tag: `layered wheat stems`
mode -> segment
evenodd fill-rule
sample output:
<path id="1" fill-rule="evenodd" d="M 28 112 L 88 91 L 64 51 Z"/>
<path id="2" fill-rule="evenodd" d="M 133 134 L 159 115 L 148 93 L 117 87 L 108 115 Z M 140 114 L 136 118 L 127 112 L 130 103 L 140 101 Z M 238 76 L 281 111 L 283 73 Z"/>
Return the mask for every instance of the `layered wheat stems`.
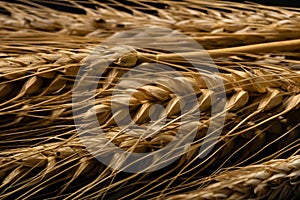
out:
<path id="1" fill-rule="evenodd" d="M 75 76 L 80 66 L 80 61 L 88 54 L 84 53 L 76 53 L 55 51 L 57 52 L 51 53 L 25 54 L 26 55 L 2 58 L 0 62 L 1 67 L 0 72 L 1 80 L 2 80 L 0 89 L 1 95 L 0 111 L 2 116 L 11 116 L 2 119 L 3 121 L 2 127 L 7 127 L 20 124 L 23 118 L 27 115 L 39 118 L 39 113 L 48 112 L 49 117 L 45 116 L 46 121 L 51 122 L 51 118 L 55 118 L 56 118 L 64 111 L 66 106 L 64 104 L 70 103 L 71 99 L 71 91 Z M 36 111 L 36 113 L 29 114 L 30 111 Z"/>
<path id="2" fill-rule="evenodd" d="M 210 116 L 209 113 L 205 113 L 201 121 L 197 136 L 192 145 L 181 158 L 178 162 L 176 170 L 178 170 L 176 177 L 165 180 L 161 177 L 155 178 L 158 183 L 161 178 L 166 184 L 178 181 L 179 177 L 184 177 L 186 182 L 197 177 L 198 174 L 206 170 L 222 167 L 229 165 L 238 165 L 249 162 L 252 162 L 263 156 L 258 154 L 268 155 L 268 159 L 296 151 L 299 147 L 299 122 L 293 120 L 299 112 L 299 76 L 293 72 L 289 76 L 293 77 L 295 82 L 290 82 L 286 86 L 281 88 L 279 78 L 274 78 L 275 73 L 280 76 L 284 74 L 280 69 L 277 73 L 274 71 L 270 74 L 262 69 L 255 69 L 242 71 L 234 69 L 222 69 L 232 73 L 225 73 L 221 74 L 224 79 L 226 91 L 228 96 L 226 111 L 228 112 L 228 117 L 224 127 L 223 133 L 218 141 L 217 145 L 212 154 L 208 158 L 201 161 L 197 160 L 197 153 L 201 147 L 203 135 L 207 130 L 207 122 Z M 114 119 L 122 120 L 122 117 L 126 117 L 122 111 L 111 114 L 111 108 L 127 109 L 122 103 L 128 100 L 132 118 L 136 123 L 145 123 L 150 121 L 149 112 L 158 113 L 154 111 L 150 111 L 150 107 L 157 103 L 165 105 L 165 115 L 170 118 L 179 115 L 179 103 L 181 99 L 168 89 L 176 87 L 179 91 L 183 85 L 193 85 L 192 88 L 196 88 L 196 94 L 199 95 L 199 108 L 202 112 L 210 108 L 209 98 L 213 90 L 209 90 L 204 80 L 190 72 L 184 79 L 177 78 L 169 82 L 154 82 L 154 84 L 144 86 L 135 90 L 130 98 L 126 95 L 126 88 L 132 92 L 131 86 L 135 81 L 130 82 L 115 100 L 105 99 L 99 100 L 100 104 L 94 107 L 100 123 L 105 127 L 116 124 Z M 142 136 L 146 133 L 140 129 L 134 130 L 134 126 L 128 128 L 133 128 L 132 132 L 130 131 L 108 132 L 106 135 L 112 142 L 120 147 L 131 151 L 140 152 L 150 152 L 154 150 L 158 147 L 162 147 L 172 140 L 178 139 L 175 135 L 176 129 L 171 131 L 166 130 L 161 133 L 154 129 L 153 132 L 159 134 L 145 138 Z M 141 197 L 156 189 L 152 182 L 143 187 L 144 191 L 139 190 L 130 195 Z M 195 169 L 192 177 L 184 176 Z M 126 58 L 120 62 L 126 66 Z M 131 135 L 134 131 L 136 138 Z M 177 127 L 175 123 L 172 127 Z M 166 187 L 165 190 L 171 189 Z M 258 152 L 257 148 L 261 148 Z"/>
<path id="3" fill-rule="evenodd" d="M 1 199 L 10 198 L 20 199 L 39 196 L 36 194 L 43 195 L 38 198 L 43 198 L 49 196 L 58 195 L 63 192 L 66 188 L 77 186 L 86 184 L 91 182 L 95 179 L 101 180 L 106 178 L 109 171 L 86 151 L 84 146 L 78 140 L 74 139 L 73 140 L 61 142 L 51 142 L 46 144 L 28 148 L 21 148 L 10 150 L 1 151 L 1 165 L 0 169 L 1 173 Z M 61 191 L 54 191 L 48 190 L 52 187 L 55 187 Z M 81 183 L 77 182 L 79 177 L 80 179 Z"/>
<path id="4" fill-rule="evenodd" d="M 21 125 L 25 123 L 38 126 L 41 127 L 51 124 L 55 121 L 64 121 L 68 122 L 72 121 L 71 112 L 71 91 L 75 76 L 83 61 L 88 53 L 75 53 L 61 50 L 54 53 L 40 53 L 33 55 L 25 55 L 3 58 L 1 61 L 2 66 L 1 70 L 3 81 L 1 85 L 1 91 L 2 97 L 1 106 L 1 115 L 5 117 L 3 123 L 2 128 Z M 295 95 L 299 92 L 298 88 L 299 84 L 299 78 L 297 74 L 284 68 L 275 68 L 267 63 L 265 64 L 258 64 L 265 69 L 256 69 L 244 72 L 239 70 L 237 65 L 230 68 L 220 65 L 220 69 L 226 72 L 220 74 L 225 84 L 226 93 L 233 96 L 228 101 L 228 107 L 234 107 L 228 109 L 235 111 L 243 107 L 248 103 L 249 97 L 253 93 L 257 96 L 265 96 L 266 99 L 270 98 L 270 109 L 280 104 L 281 97 L 291 95 Z M 134 120 L 143 123 L 148 110 L 156 101 L 167 105 L 168 112 L 177 112 L 179 111 L 172 111 L 180 101 L 180 97 L 172 96 L 168 87 L 175 88 L 176 84 L 179 85 L 192 84 L 196 95 L 200 96 L 199 99 L 200 106 L 204 109 L 209 109 L 210 97 L 212 90 L 206 86 L 209 77 L 204 79 L 195 73 L 185 72 L 186 77 L 182 79 L 178 79 L 173 83 L 162 83 L 157 86 L 150 85 L 138 89 L 132 100 L 134 105 L 131 105 L 133 110 L 137 113 Z M 102 88 L 99 88 L 100 96 L 108 98 L 112 90 L 111 88 L 122 74 L 131 69 L 120 66 L 116 66 L 108 69 L 107 76 L 103 81 Z M 108 119 L 110 113 L 109 109 L 104 108 L 110 106 L 111 102 L 104 99 L 100 100 L 108 103 L 97 106 L 103 107 L 101 111 L 103 115 L 101 124 L 106 123 L 111 126 L 114 121 Z M 290 61 L 287 66 L 293 66 L 294 62 Z M 134 108 L 143 105 L 139 111 Z M 122 62 L 128 62 L 124 58 Z M 148 66 L 145 62 L 144 67 Z M 259 98 L 256 102 L 260 102 Z M 169 113 L 168 116 L 173 115 Z"/>
<path id="5" fill-rule="evenodd" d="M 270 161 L 257 165 L 253 165 L 230 171 L 224 172 L 210 179 L 213 183 L 208 186 L 186 194 L 177 195 L 166 198 L 171 200 L 190 199 L 188 200 L 197 199 L 208 199 L 266 199 L 296 199 L 300 192 L 299 182 L 300 178 L 300 156 L 293 156 L 287 159 L 279 159 Z"/>
<path id="6" fill-rule="evenodd" d="M 198 134 L 194 143 L 178 161 L 175 173 L 177 177 L 184 177 L 188 180 L 196 178 L 200 172 L 213 167 L 217 169 L 222 166 L 237 164 L 245 162 L 250 154 L 256 152 L 258 145 L 265 148 L 272 147 L 273 151 L 268 152 L 269 156 L 276 157 L 290 150 L 294 151 L 297 146 L 289 145 L 298 140 L 299 124 L 293 120 L 299 111 L 299 93 L 297 89 L 299 84 L 299 77 L 287 69 L 283 68 L 274 69 L 269 71 L 265 69 L 250 69 L 243 71 L 233 67 L 231 68 L 219 68 L 225 70 L 220 75 L 223 79 L 228 97 L 226 106 L 227 118 L 223 132 L 212 155 L 199 163 L 196 153 L 202 145 L 201 140 L 206 132 L 207 124 L 210 116 L 209 111 L 202 116 Z M 94 107 L 100 124 L 105 130 L 106 137 L 116 145 L 129 151 L 138 152 L 147 152 L 159 149 L 172 140 L 177 140 L 176 133 L 178 124 L 172 123 L 164 129 L 149 131 L 154 133 L 161 130 L 161 134 L 154 134 L 145 141 L 141 137 L 147 129 L 132 129 L 131 133 L 135 132 L 135 137 L 127 131 L 120 131 L 122 127 L 114 128 L 114 118 L 121 118 L 111 114 L 111 107 L 117 108 L 117 113 L 122 115 L 122 98 L 128 98 L 127 94 L 130 90 L 130 85 L 122 91 L 117 91 L 117 101 L 112 101 L 109 90 L 115 84 L 122 72 L 122 68 L 116 66 L 109 71 L 102 87 L 107 88 L 103 95 L 99 94 L 98 104 Z M 146 124 L 149 120 L 149 110 L 150 106 L 157 103 L 164 105 L 167 118 L 180 116 L 178 104 L 181 100 L 179 96 L 172 94 L 171 88 L 182 90 L 185 85 L 191 85 L 198 99 L 200 110 L 204 112 L 210 109 L 210 96 L 214 91 L 205 84 L 212 77 L 203 77 L 196 73 L 188 72 L 184 77 L 174 79 L 169 82 L 164 81 L 140 87 L 131 95 L 129 105 L 133 120 L 139 124 Z M 11 150 L 12 154 L 4 151 L 2 159 L 4 163 L 12 164 L 12 169 L 4 168 L 5 174 L 1 186 L 11 188 L 10 192 L 4 193 L 4 197 L 11 195 L 18 195 L 23 188 L 17 189 L 15 185 L 21 181 L 24 173 L 30 173 L 35 178 L 24 180 L 27 188 L 37 188 L 41 190 L 51 186 L 51 178 L 45 176 L 44 171 L 48 172 L 47 168 L 49 156 L 46 147 L 38 145 L 37 147 Z M 68 174 L 62 179 L 56 180 L 61 184 L 62 192 L 75 186 L 73 181 L 80 178 L 82 167 L 77 169 L 76 166 L 81 166 L 82 160 L 92 160 L 98 164 L 81 146 L 78 152 L 85 154 L 84 158 L 76 156 L 70 160 L 79 163 L 74 166 L 76 170 L 67 167 L 69 162 L 64 162 L 57 166 L 67 169 Z M 101 169 L 107 173 L 98 175 L 89 170 L 91 176 L 102 177 L 92 181 L 87 181 L 86 188 L 77 191 L 74 195 L 70 194 L 70 198 L 74 196 L 78 197 L 95 188 L 116 175 L 107 169 Z M 92 194 L 102 196 L 108 191 L 118 187 L 125 182 L 121 180 L 105 187 Z M 70 146 L 80 146 L 78 142 L 68 141 L 61 137 L 62 142 L 47 144 L 55 149 L 65 145 Z M 154 177 L 155 182 L 160 180 L 166 183 L 177 181 L 176 178 L 167 179 L 163 176 Z M 156 189 L 153 184 L 145 183 L 146 191 L 151 191 Z M 131 195 L 147 196 L 145 191 L 138 190 Z M 9 141 L 16 136 L 6 134 L 5 140 Z M 198 172 L 189 178 L 188 173 L 192 169 Z M 125 180 L 129 182 L 137 178 L 129 175 Z M 19 158 L 14 156 L 14 152 L 22 152 Z M 140 177 L 139 182 L 147 181 L 147 177 Z M 230 157 L 235 154 L 242 155 L 238 159 Z M 38 169 L 38 173 L 30 171 L 33 170 L 26 165 Z M 271 139 L 275 139 L 276 148 L 271 144 Z M 19 181 L 15 182 L 14 176 L 19 177 Z M 109 150 L 103 145 L 104 152 Z M 60 120 L 57 115 L 53 120 Z M 77 135 L 71 130 L 70 135 Z M 23 132 L 25 137 L 29 132 Z M 220 164 L 220 157 L 224 162 Z M 34 149 L 40 150 L 38 154 Z M 84 165 L 89 165 L 87 161 Z M 54 139 L 59 140 L 59 137 Z"/>
<path id="7" fill-rule="evenodd" d="M 247 67 L 241 68 L 237 66 L 229 67 L 220 67 L 220 75 L 225 83 L 225 87 L 228 98 L 226 108 L 228 113 L 223 133 L 219 140 L 212 154 L 206 159 L 199 162 L 197 158 L 197 153 L 202 144 L 201 140 L 206 132 L 207 124 L 210 116 L 209 111 L 202 116 L 198 134 L 194 143 L 180 159 L 173 173 L 177 174 L 173 178 L 162 176 L 152 176 L 153 182 L 147 183 L 147 177 L 139 177 L 137 183 L 144 184 L 143 190 L 130 191 L 131 195 L 140 197 L 147 196 L 147 192 L 153 192 L 158 189 L 152 184 L 162 181 L 166 190 L 173 190 L 168 184 L 185 178 L 183 182 L 201 177 L 206 169 L 243 164 L 249 160 L 249 154 L 256 161 L 262 157 L 255 158 L 259 152 L 267 152 L 267 159 L 279 156 L 290 151 L 294 152 L 297 148 L 299 137 L 299 123 L 295 119 L 299 111 L 299 76 L 294 71 L 268 64 L 268 60 L 262 60 L 267 62 L 265 69 L 261 67 L 253 68 Z M 111 115 L 110 107 L 115 107 L 122 115 L 122 98 L 131 88 L 125 89 L 121 92 L 117 102 L 111 101 L 110 96 L 116 82 L 124 72 L 121 66 L 113 66 L 108 71 L 104 83 L 100 85 L 105 88 L 104 93 L 100 88 L 97 102 L 99 103 L 95 108 L 101 126 L 106 129 L 106 137 L 118 146 L 129 151 L 140 152 L 154 151 L 161 148 L 171 140 L 176 140 L 176 123 L 171 124 L 159 134 L 144 140 L 140 137 L 146 131 L 142 129 L 133 130 L 135 137 L 119 129 L 113 128 L 115 116 Z M 177 97 L 168 89 L 191 84 L 199 101 L 199 110 L 204 111 L 210 109 L 210 96 L 214 91 L 205 84 L 211 77 L 206 78 L 192 72 L 187 73 L 183 71 L 184 77 L 175 79 L 171 82 L 159 82 L 138 88 L 133 94 L 129 105 L 134 120 L 141 125 L 149 122 L 149 107 L 157 102 L 166 106 L 166 114 L 169 118 L 181 116 L 178 110 L 178 103 L 181 97 Z M 30 192 L 38 188 L 37 192 L 51 187 L 51 179 L 42 172 L 48 164 L 43 159 L 48 159 L 47 148 L 39 145 L 33 148 L 41 149 L 40 153 L 36 153 L 30 148 L 25 149 L 17 148 L 11 152 L 27 152 L 20 156 L 26 158 L 17 158 L 13 155 L 9 156 L 9 152 L 4 152 L 3 162 L 12 164 L 12 168 L 4 168 L 5 173 L 2 179 L 2 187 L 6 188 L 3 197 L 9 197 L 19 194 L 23 187 L 18 189 L 18 185 L 22 179 L 24 174 L 30 173 L 35 179 L 25 179 L 26 188 L 31 188 Z M 118 188 L 126 181 L 130 184 L 136 180 L 137 176 L 130 176 L 123 180 L 117 180 L 111 185 L 106 182 L 118 174 L 113 173 L 104 167 L 100 168 L 106 173 L 89 171 L 89 175 L 97 179 L 92 181 L 87 180 L 85 187 L 72 194 L 63 192 L 78 186 L 75 180 L 80 180 L 81 168 L 73 170 L 68 166 L 68 162 L 64 160 L 58 167 L 66 169 L 67 174 L 55 182 L 60 184 L 62 194 L 71 197 L 79 197 L 96 189 L 92 195 L 103 196 Z M 25 138 L 31 138 L 34 130 L 28 132 L 22 131 L 10 135 L 8 131 L 2 131 L 4 141 L 20 141 Z M 41 89 L 28 95 L 20 96 L 13 100 L 3 101 L 4 106 L 19 98 L 22 100 L 39 98 L 37 102 L 47 102 L 47 98 L 41 98 L 40 94 L 45 90 Z M 65 141 L 65 137 L 60 137 L 61 133 L 53 131 L 54 135 L 53 140 L 63 140 L 56 144 L 50 142 L 49 146 L 62 146 L 66 143 L 72 146 L 72 142 Z M 71 161 L 77 162 L 80 167 L 83 160 L 92 160 L 101 166 L 90 154 L 84 153 L 85 157 L 81 159 L 76 155 Z M 37 120 L 33 123 L 43 126 L 53 123 L 53 129 L 58 127 L 45 115 L 46 125 Z M 49 105 L 55 105 L 70 102 L 70 96 L 64 101 L 54 99 Z M 55 122 L 63 119 L 58 117 L 64 114 L 64 109 L 52 118 Z M 44 78 L 34 71 L 37 75 L 28 77 L 20 76 L 28 82 L 34 77 Z M 61 74 L 64 78 L 68 77 L 62 66 L 62 71 L 54 71 Z M 126 57 L 116 62 L 123 65 L 127 63 Z M 65 124 L 72 123 L 72 118 L 65 118 Z M 71 105 L 66 105 L 67 115 L 70 114 Z M 50 91 L 50 95 L 59 94 L 59 90 Z M 77 135 L 74 131 L 70 131 L 68 137 Z M 192 176 L 188 175 L 191 170 L 198 171 Z M 9 76 L 4 78 L 13 83 L 17 78 L 11 80 Z M 35 108 L 33 103 L 33 111 L 39 111 L 42 107 Z M 52 138 L 42 137 L 45 143 Z M 36 166 L 31 168 L 27 166 L 29 162 Z M 24 196 L 37 195 L 33 193 L 25 193 Z M 256 153 L 258 145 L 263 149 Z M 26 112 L 25 117 L 34 117 Z M 20 114 L 17 110 L 10 114 Z M 78 152 L 86 152 L 83 147 Z M 54 107 L 48 107 L 52 112 Z M 27 87 L 23 87 L 26 94 Z M 74 127 L 70 126 L 70 130 L 74 130 Z M 14 176 L 19 177 L 16 182 Z M 155 133 L 158 130 L 149 130 Z M 237 56 L 231 59 L 239 59 Z M 3 106 L 4 111 L 8 107 Z M 82 165 L 88 165 L 89 161 Z M 180 185 L 184 187 L 185 182 Z M 21 106 L 26 101 L 21 102 Z M 38 169 L 38 174 L 34 169 Z M 149 65 L 145 63 L 141 65 Z M 78 142 L 74 146 L 78 146 Z"/>
<path id="8" fill-rule="evenodd" d="M 63 2 L 85 11 L 86 15 L 61 12 L 36 4 L 28 6 L 1 2 L 0 7 L 8 12 L 0 15 L 1 39 L 0 52 L 0 150 L 0 199 L 49 198 L 97 198 L 130 199 L 163 197 L 200 188 L 204 188 L 192 194 L 170 197 L 174 199 L 267 198 L 293 196 L 299 189 L 299 157 L 295 156 L 285 160 L 278 160 L 262 163 L 274 158 L 286 158 L 299 152 L 300 127 L 298 118 L 300 111 L 299 11 L 295 9 L 279 8 L 248 4 L 247 8 L 242 4 L 196 1 L 191 0 L 179 2 L 165 1 L 161 6 L 153 2 L 133 1 L 130 6 L 113 1 L 111 5 L 92 1 L 94 8 L 87 8 L 77 3 L 69 1 Z M 150 26 L 155 25 L 179 30 L 200 43 L 214 59 L 219 73 L 204 76 L 196 73 L 191 66 L 175 54 L 166 53 L 159 49 L 139 49 L 116 60 L 106 69 L 95 92 L 95 106 L 84 115 L 72 116 L 72 89 L 79 68 L 86 64 L 85 59 L 107 37 L 115 33 L 115 44 L 139 35 L 127 35 L 118 31 L 140 27 L 146 20 Z M 117 153 L 109 166 L 104 166 L 86 149 L 85 144 L 95 144 L 99 148 L 98 155 L 102 156 L 113 151 L 105 144 L 109 141 L 128 152 L 150 153 L 163 148 L 171 141 L 180 141 L 184 138 L 177 133 L 182 120 L 181 106 L 189 103 L 181 91 L 187 91 L 187 85 L 191 86 L 191 94 L 197 98 L 195 109 L 202 113 L 196 121 L 199 125 L 193 142 L 176 161 L 166 168 L 153 173 L 137 174 L 127 174 L 110 168 L 125 159 Z M 226 95 L 225 108 L 225 121 L 221 135 L 216 139 L 212 151 L 203 158 L 199 158 L 199 149 L 207 143 L 204 139 L 212 118 L 212 96 L 219 92 L 218 86 L 207 87 L 216 75 L 223 80 Z M 135 84 L 144 80 L 132 76 L 130 82 L 122 86 L 122 76 L 137 67 L 151 68 L 153 63 L 164 64 L 178 71 L 183 77 L 166 76 L 166 80 L 160 80 L 134 88 Z M 73 120 L 79 118 L 84 120 L 88 132 L 94 133 L 87 128 L 92 124 L 89 117 L 96 112 L 98 126 L 104 131 L 105 139 L 77 133 Z M 226 167 L 239 167 L 254 163 L 260 164 L 229 172 L 220 173 Z M 182 123 L 189 129 L 197 119 L 193 116 Z M 194 49 L 185 48 L 183 55 L 195 55 Z M 134 123 L 122 123 L 128 112 Z M 162 43 L 167 46 L 175 45 L 172 40 Z M 145 10 L 151 10 L 152 14 L 145 14 Z M 163 105 L 164 111 L 159 108 L 157 104 Z M 135 48 L 134 43 L 127 43 Z M 164 5 L 166 9 L 157 8 Z"/>
<path id="9" fill-rule="evenodd" d="M 299 13 L 297 10 L 255 5 L 248 5 L 246 9 L 242 4 L 235 4 L 235 6 L 227 2 L 218 2 L 208 3 L 204 1 L 198 1 L 191 4 L 187 2 L 176 3 L 171 1 L 164 1 L 162 4 L 166 9 L 161 9 L 142 1 L 132 1 L 133 5 L 129 6 L 120 2 L 111 2 L 120 9 L 118 9 L 100 2 L 92 1 L 89 2 L 94 5 L 95 9 L 88 8 L 72 1 L 64 1 L 65 5 L 79 9 L 87 14 L 76 14 L 60 12 L 37 4 L 28 5 L 1 3 L 0 5 L 8 14 L 1 15 L 0 19 L 2 28 L 8 30 L 18 30 L 29 31 L 33 30 L 49 32 L 55 32 L 56 34 L 86 36 L 106 37 L 115 32 L 138 27 L 146 21 L 151 25 L 173 28 L 177 29 L 193 37 L 198 41 L 206 48 L 211 48 L 249 44 L 298 38 L 300 32 L 299 21 Z M 142 12 L 146 10 L 152 10 L 151 14 Z M 51 13 L 49 18 L 48 13 Z"/>

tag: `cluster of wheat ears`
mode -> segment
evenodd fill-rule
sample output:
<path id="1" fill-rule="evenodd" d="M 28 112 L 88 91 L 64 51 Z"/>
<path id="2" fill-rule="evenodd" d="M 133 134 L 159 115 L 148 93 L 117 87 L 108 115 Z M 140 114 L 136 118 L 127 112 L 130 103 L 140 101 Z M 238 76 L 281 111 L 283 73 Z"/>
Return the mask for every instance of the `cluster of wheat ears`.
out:
<path id="1" fill-rule="evenodd" d="M 105 2 L 90 0 L 82 1 L 23 1 L 14 3 L 0 2 L 0 150 L 0 199 L 202 199 L 296 199 L 300 192 L 300 58 L 300 9 L 273 7 L 249 3 L 245 4 L 219 1 L 186 0 L 182 1 L 131 0 L 126 2 L 110 0 Z M 191 64 L 177 54 L 158 49 L 138 48 L 131 44 L 134 50 L 114 60 L 99 79 L 94 97 L 96 102 L 92 109 L 80 116 L 73 113 L 72 97 L 76 75 L 80 67 L 87 64 L 86 59 L 101 43 L 114 34 L 120 34 L 114 39 L 115 45 L 134 36 L 123 31 L 142 27 L 162 27 L 179 31 L 198 42 L 212 58 L 218 70 L 206 77 L 195 72 Z M 128 152 L 137 153 L 155 152 L 173 141 L 179 141 L 190 133 L 176 134 L 181 126 L 192 127 L 197 124 L 196 134 L 192 142 L 174 162 L 162 169 L 141 173 L 129 173 L 112 168 L 126 158 L 116 152 L 109 166 L 97 160 L 86 147 L 82 140 L 100 149 L 99 154 L 106 156 L 112 150 L 92 134 L 79 133 L 74 122 L 75 118 L 84 118 L 87 131 L 93 122 L 88 118 L 91 113 L 96 115 L 98 124 L 106 138 L 116 146 Z M 129 85 L 120 89 L 115 87 L 123 75 L 139 66 L 146 71 L 156 63 L 163 64 L 180 73 L 183 77 L 156 81 L 133 90 L 135 83 L 144 81 L 138 78 L 132 78 Z M 218 93 L 218 86 L 207 86 L 214 76 L 221 77 L 224 84 L 226 99 L 223 112 L 224 120 L 221 133 L 213 143 L 205 138 L 214 118 L 211 108 L 217 103 L 212 101 L 213 94 Z M 196 110 L 202 111 L 199 119 L 185 118 L 180 110 L 182 105 L 189 104 L 184 98 L 173 91 L 188 91 L 187 85 L 191 86 L 198 102 Z M 153 123 L 149 113 L 155 113 L 156 103 L 164 106 L 165 126 L 149 125 Z M 78 13 L 62 11 L 47 6 L 42 2 L 72 8 Z M 201 53 L 183 45 L 182 56 L 196 56 Z M 135 123 L 119 125 L 115 119 L 122 119 L 129 114 Z M 213 145 L 211 150 L 203 157 L 199 157 L 199 149 L 208 144 Z M 175 42 L 171 35 L 159 45 L 173 46 Z M 202 60 L 193 60 L 197 64 L 201 64 Z"/>

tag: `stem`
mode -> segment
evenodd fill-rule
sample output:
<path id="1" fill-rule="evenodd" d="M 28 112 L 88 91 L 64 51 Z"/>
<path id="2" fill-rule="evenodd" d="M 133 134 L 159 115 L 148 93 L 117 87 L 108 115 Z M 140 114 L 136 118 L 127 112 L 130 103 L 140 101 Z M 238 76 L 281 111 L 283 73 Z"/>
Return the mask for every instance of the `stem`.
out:
<path id="1" fill-rule="evenodd" d="M 168 54 L 164 54 L 156 55 L 144 53 L 139 53 L 138 56 L 141 61 L 161 61 L 165 62 L 176 61 L 181 61 L 185 58 L 191 57 L 194 58 L 196 57 L 208 55 L 213 58 L 238 54 L 243 53 L 257 53 L 255 52 L 266 53 L 276 51 L 283 51 L 288 50 L 290 51 L 295 50 L 300 48 L 300 39 L 293 39 L 295 40 L 280 41 L 264 43 L 243 46 L 226 48 L 203 51 L 191 52 L 186 52 L 178 54 L 174 53 Z"/>

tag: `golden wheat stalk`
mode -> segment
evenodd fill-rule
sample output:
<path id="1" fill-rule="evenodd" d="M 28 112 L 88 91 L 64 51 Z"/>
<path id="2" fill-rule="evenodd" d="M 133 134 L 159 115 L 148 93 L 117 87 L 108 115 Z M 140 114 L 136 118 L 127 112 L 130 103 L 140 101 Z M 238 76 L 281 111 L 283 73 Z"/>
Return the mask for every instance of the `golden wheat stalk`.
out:
<path id="1" fill-rule="evenodd" d="M 30 148 L 21 148 L 3 151 L 1 153 L 1 169 L 0 167 L 1 175 L 1 198 L 6 198 L 18 195 L 18 198 L 26 197 L 27 198 L 45 189 L 54 184 L 59 185 L 59 183 L 63 192 L 63 187 L 67 187 L 71 182 L 79 177 L 83 178 L 92 179 L 94 175 L 98 173 L 97 170 L 106 169 L 84 150 L 84 146 L 79 143 L 75 139 L 67 143 L 63 142 L 49 143 Z M 102 174 L 106 174 L 105 170 Z M 101 176 L 99 171 L 99 177 Z"/>
<path id="2" fill-rule="evenodd" d="M 287 159 L 279 159 L 273 160 L 257 165 L 251 165 L 230 171 L 224 172 L 214 177 L 211 177 L 209 181 L 214 182 L 208 186 L 186 194 L 175 195 L 165 199 L 173 200 L 188 199 L 208 199 L 261 199 L 265 198 L 272 199 L 296 199 L 296 197 L 300 192 L 299 184 L 300 162 L 300 156 L 293 156 Z"/>
<path id="3" fill-rule="evenodd" d="M 160 9 L 146 2 L 140 1 L 132 1 L 137 5 L 128 7 L 125 3 L 111 1 L 113 5 L 117 5 L 120 9 L 95 1 L 89 1 L 99 7 L 95 9 L 88 8 L 72 1 L 65 1 L 69 6 L 81 9 L 85 14 L 76 14 L 60 12 L 34 3 L 30 5 L 12 4 L 2 2 L 0 6 L 10 14 L 8 15 L 1 15 L 0 21 L 3 29 L 12 30 L 32 30 L 52 32 L 59 34 L 106 37 L 117 31 L 139 27 L 145 21 L 152 25 L 179 29 L 185 33 L 191 35 L 206 48 L 214 48 L 223 46 L 233 46 L 263 42 L 268 41 L 274 41 L 298 38 L 300 29 L 298 21 L 299 13 L 297 9 L 278 8 L 267 6 L 262 6 L 248 3 L 247 8 L 242 4 L 218 1 L 208 3 L 204 1 L 176 3 L 172 1 L 164 1 L 165 9 Z M 147 14 L 142 10 L 152 10 L 153 14 Z M 128 9 L 131 11 L 122 11 L 122 8 Z M 50 18 L 47 13 L 51 13 Z"/>
<path id="4" fill-rule="evenodd" d="M 6 94 L 14 95 L 11 92 L 13 87 L 17 88 L 20 83 L 24 85 L 18 90 L 14 89 L 15 96 L 2 102 L 2 115 L 15 115 L 15 117 L 5 119 L 6 122 L 5 127 L 14 126 L 24 120 L 28 125 L 29 121 L 25 119 L 36 118 L 41 120 L 34 120 L 34 124 L 42 126 L 61 120 L 72 121 L 70 114 L 71 105 L 70 90 L 73 84 L 72 82 L 73 78 L 80 66 L 82 59 L 86 54 L 83 53 L 75 56 L 71 54 L 61 52 L 54 54 L 38 54 L 34 56 L 25 55 L 3 60 L 4 65 L 8 63 L 12 66 L 16 65 L 21 67 L 12 70 L 3 68 L 3 76 L 8 81 L 2 82 L 1 92 L 6 95 L 2 96 L 7 98 Z M 266 69 L 255 69 L 254 73 L 249 71 L 243 72 L 236 67 L 232 69 L 223 67 L 219 68 L 228 72 L 219 74 L 222 78 L 225 84 L 226 93 L 230 95 L 228 101 L 228 111 L 237 111 L 244 107 L 248 107 L 249 96 L 262 96 L 255 104 L 262 100 L 259 110 L 265 109 L 264 106 L 269 110 L 281 103 L 282 97 L 286 95 L 294 95 L 298 93 L 299 78 L 295 73 L 285 68 L 264 66 L 258 63 L 258 67 Z M 150 102 L 137 112 L 137 116 L 135 120 L 143 121 L 142 115 L 147 115 L 147 109 L 153 104 L 157 102 L 166 104 L 168 109 L 169 116 L 179 111 L 174 111 L 179 101 L 178 97 L 173 96 L 170 91 L 165 89 L 169 87 L 174 88 L 178 87 L 179 85 L 192 84 L 197 95 L 203 94 L 199 97 L 199 101 L 201 110 L 209 109 L 210 89 L 207 88 L 206 82 L 209 81 L 209 77 L 203 77 L 191 72 L 187 72 L 186 77 L 171 84 L 162 83 L 155 86 L 147 86 L 138 89 L 131 100 L 133 101 L 132 108 L 136 108 L 148 102 Z M 113 86 L 125 69 L 116 66 L 109 71 L 103 83 L 103 87 L 108 89 Z M 103 108 L 98 115 L 102 119 L 100 123 L 105 123 L 112 125 L 113 119 L 108 120 L 110 113 L 110 109 L 103 109 L 112 105 L 109 99 L 100 99 Z M 120 99 L 128 91 L 125 89 L 120 95 Z M 45 115 L 41 113 L 49 112 L 50 110 L 51 114 Z M 43 85 L 37 84 L 43 80 Z M 60 107 L 53 107 L 59 103 Z M 243 69 L 247 68 L 252 69 L 244 65 Z M 9 136 L 6 136 L 6 140 L 9 140 Z M 26 67 L 28 63 L 32 63 Z M 10 74 L 7 70 L 11 70 Z M 110 91 L 106 94 L 110 95 Z M 20 111 L 20 106 L 23 112 Z"/>

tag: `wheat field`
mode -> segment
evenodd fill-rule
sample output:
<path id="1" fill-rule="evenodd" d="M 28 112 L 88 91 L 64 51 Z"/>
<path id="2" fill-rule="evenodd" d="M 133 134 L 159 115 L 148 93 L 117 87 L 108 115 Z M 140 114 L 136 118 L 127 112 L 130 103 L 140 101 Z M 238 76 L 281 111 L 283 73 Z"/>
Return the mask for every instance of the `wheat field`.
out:
<path id="1" fill-rule="evenodd" d="M 134 0 L 126 1 L 74 1 L 70 0 L 52 1 L 21 1 L 0 3 L 0 199 L 168 199 L 172 200 L 195 199 L 278 199 L 287 200 L 299 198 L 300 194 L 300 42 L 300 10 L 296 8 L 275 7 L 249 3 L 237 3 L 213 0 L 155 1 Z M 156 153 L 173 142 L 179 143 L 165 153 L 174 160 L 164 167 L 156 170 L 133 173 L 121 170 L 120 166 L 125 169 L 134 163 L 121 153 L 114 151 L 115 146 L 132 155 Z M 142 27 L 156 27 L 172 30 L 161 36 L 159 31 L 150 33 L 158 40 L 131 30 L 138 30 Z M 79 70 L 87 70 L 106 62 L 106 58 L 111 61 L 100 76 L 92 73 L 85 76 Z M 160 164 L 169 163 L 168 159 L 152 157 L 151 163 L 141 162 L 140 169 L 149 169 L 153 163 Z M 173 30 L 182 33 L 196 43 L 180 43 L 181 38 Z M 115 54 L 122 49 L 121 43 L 130 46 L 129 51 L 122 55 Z M 91 90 L 94 105 L 89 107 L 89 100 L 82 97 Z M 77 84 L 83 84 L 87 90 L 76 93 Z M 204 66 L 203 73 L 199 73 L 194 66 Z M 105 158 L 112 155 L 105 164 L 98 159 Z M 138 45 L 145 43 L 151 47 L 145 49 Z M 162 64 L 171 70 L 160 71 Z M 197 44 L 201 45 L 205 51 L 198 51 Z M 103 132 L 103 137 L 97 135 L 100 128 Z M 116 47 L 108 48 L 109 42 Z M 173 52 L 165 49 L 176 48 Z M 130 116 L 132 122 L 125 121 Z M 62 7 L 71 9 L 62 11 Z M 90 146 L 98 150 L 90 150 Z"/>

